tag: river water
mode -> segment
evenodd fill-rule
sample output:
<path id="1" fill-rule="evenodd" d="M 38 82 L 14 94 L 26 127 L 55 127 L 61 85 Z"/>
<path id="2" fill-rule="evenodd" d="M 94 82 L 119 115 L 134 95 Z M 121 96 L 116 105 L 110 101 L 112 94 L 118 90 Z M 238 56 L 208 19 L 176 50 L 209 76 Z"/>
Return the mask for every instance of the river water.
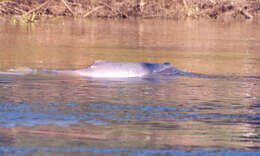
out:
<path id="1" fill-rule="evenodd" d="M 82 20 L 51 18 L 32 24 L 24 24 L 1 19 L 0 24 L 0 70 L 4 71 L 21 67 L 59 69 L 75 69 L 87 67 L 96 60 L 108 60 L 122 62 L 170 62 L 181 70 L 212 75 L 222 75 L 215 78 L 184 76 L 161 76 L 149 78 L 99 79 L 80 77 L 61 76 L 53 74 L 36 73 L 22 76 L 0 75 L 0 155 L 140 155 L 144 156 L 157 155 L 260 155 L 260 31 L 258 21 L 243 23 L 224 23 L 204 21 L 191 21 L 179 22 L 163 20 L 120 20 L 94 19 Z"/>

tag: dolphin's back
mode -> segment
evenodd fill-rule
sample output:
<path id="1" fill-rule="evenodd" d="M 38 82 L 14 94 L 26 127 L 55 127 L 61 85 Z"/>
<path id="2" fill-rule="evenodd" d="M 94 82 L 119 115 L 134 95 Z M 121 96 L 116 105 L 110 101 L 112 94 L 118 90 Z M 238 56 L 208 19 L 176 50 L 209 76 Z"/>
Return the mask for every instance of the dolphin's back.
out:
<path id="1" fill-rule="evenodd" d="M 118 62 L 104 61 L 100 60 L 102 61 L 96 61 L 89 67 L 85 69 L 82 69 L 77 71 L 80 75 L 92 77 L 142 77 L 146 75 L 149 75 L 160 72 L 172 66 L 168 63 L 163 64 L 159 63 L 152 63 L 142 62 L 138 63 L 132 62 Z"/>

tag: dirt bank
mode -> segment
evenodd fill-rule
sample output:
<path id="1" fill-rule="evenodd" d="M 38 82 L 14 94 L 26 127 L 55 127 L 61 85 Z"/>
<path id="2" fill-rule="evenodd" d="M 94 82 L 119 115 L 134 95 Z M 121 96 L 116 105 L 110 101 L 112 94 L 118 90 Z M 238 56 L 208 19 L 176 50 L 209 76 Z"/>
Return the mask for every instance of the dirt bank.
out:
<path id="1" fill-rule="evenodd" d="M 0 0 L 0 15 L 4 16 L 7 15 L 18 15 L 23 18 L 28 22 L 32 22 L 37 19 L 43 16 L 71 16 L 81 18 L 97 17 L 102 18 L 127 18 L 131 17 L 152 18 L 184 19 L 191 18 L 195 19 L 200 18 L 204 18 L 229 21 L 230 20 L 247 20 L 259 17 L 260 13 L 260 0 Z"/>

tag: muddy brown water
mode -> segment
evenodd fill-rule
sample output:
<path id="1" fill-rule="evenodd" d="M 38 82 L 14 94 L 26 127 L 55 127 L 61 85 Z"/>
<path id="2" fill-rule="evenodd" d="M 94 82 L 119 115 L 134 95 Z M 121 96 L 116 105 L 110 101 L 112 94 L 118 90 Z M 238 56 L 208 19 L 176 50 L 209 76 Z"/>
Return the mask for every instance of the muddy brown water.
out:
<path id="1" fill-rule="evenodd" d="M 62 19 L 57 18 L 40 21 L 34 24 L 18 24 L 4 20 L 0 20 L 0 71 L 22 67 L 58 69 L 71 69 L 84 68 L 99 59 L 124 62 L 170 62 L 179 69 L 187 71 L 212 75 L 223 75 L 227 77 L 240 77 L 236 79 L 205 78 L 185 76 L 160 76 L 149 79 L 136 78 L 124 79 L 94 79 L 79 77 L 60 76 L 53 74 L 31 74 L 23 76 L 0 75 L 0 154 L 5 155 L 230 155 L 258 155 L 260 148 L 260 62 L 260 35 L 259 24 L 254 22 L 226 24 L 206 21 L 191 21 L 179 22 L 163 20 L 98 20 L 90 19 L 86 20 Z"/>

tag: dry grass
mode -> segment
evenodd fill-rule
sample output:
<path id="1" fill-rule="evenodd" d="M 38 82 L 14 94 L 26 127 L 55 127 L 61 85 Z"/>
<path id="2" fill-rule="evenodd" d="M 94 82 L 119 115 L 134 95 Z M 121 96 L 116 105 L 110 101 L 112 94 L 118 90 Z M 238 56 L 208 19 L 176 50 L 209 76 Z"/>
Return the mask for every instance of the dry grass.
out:
<path id="1" fill-rule="evenodd" d="M 228 17 L 231 18 L 237 18 L 252 19 L 260 10 L 260 0 L 187 0 L 118 0 L 0 0 L 0 15 L 20 15 L 29 18 L 33 15 L 37 17 L 48 15 L 57 16 L 70 16 L 83 18 L 90 17 L 113 18 L 126 18 L 130 17 L 153 18 L 169 18 L 174 19 L 197 18 L 201 18 L 219 19 Z"/>

